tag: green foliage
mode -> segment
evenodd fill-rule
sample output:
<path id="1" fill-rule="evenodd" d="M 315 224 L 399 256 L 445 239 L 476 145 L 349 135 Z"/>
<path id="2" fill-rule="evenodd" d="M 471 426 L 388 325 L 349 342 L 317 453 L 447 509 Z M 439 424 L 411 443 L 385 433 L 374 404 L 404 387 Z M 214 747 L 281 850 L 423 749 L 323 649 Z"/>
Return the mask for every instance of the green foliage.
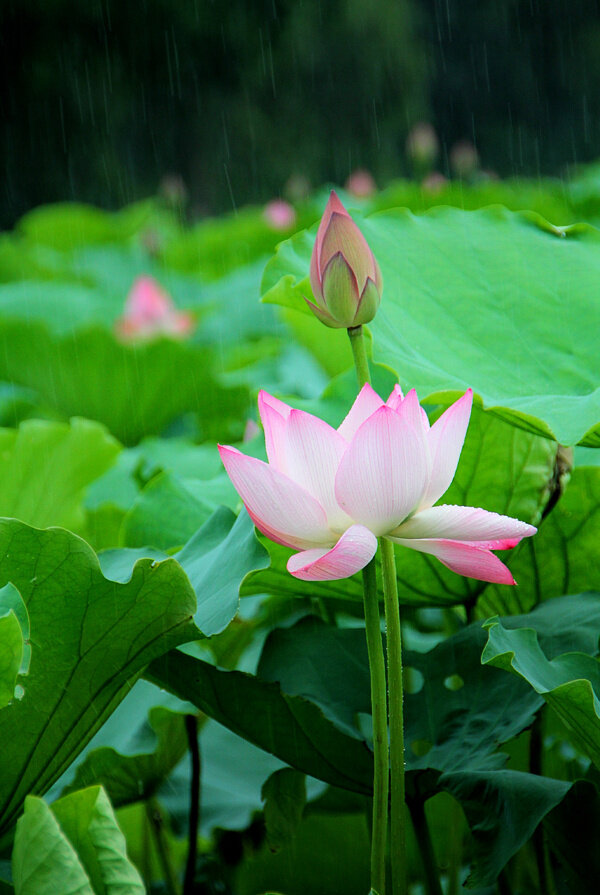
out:
<path id="1" fill-rule="evenodd" d="M 273 773 L 264 783 L 261 794 L 265 803 L 264 812 L 267 840 L 270 850 L 275 853 L 290 844 L 294 837 L 301 821 L 306 799 L 306 784 L 304 775 L 290 768 L 283 768 Z"/>
<path id="2" fill-rule="evenodd" d="M 56 893 L 91 895 L 140 895 L 145 892 L 140 876 L 127 858 L 125 839 L 117 824 L 110 802 L 101 787 L 93 787 L 64 797 L 49 807 L 39 798 L 29 795 L 25 801 L 25 810 L 17 825 L 13 855 L 13 873 L 16 895 L 52 895 Z"/>
<path id="3" fill-rule="evenodd" d="M 566 725 L 579 748 L 600 768 L 600 666 L 595 658 L 583 652 L 570 652 L 548 661 L 540 645 L 535 628 L 527 628 L 517 631 L 507 631 L 498 619 L 493 619 L 485 625 L 488 629 L 488 640 L 482 656 L 482 661 L 517 674 L 530 684 L 533 689 L 542 696 Z"/>
<path id="4" fill-rule="evenodd" d="M 374 359 L 395 369 L 403 386 L 416 387 L 421 399 L 429 402 L 450 399 L 470 385 L 493 412 L 512 423 L 565 444 L 596 444 L 600 399 L 595 378 L 596 348 L 591 321 L 595 319 L 594 286 L 600 271 L 600 233 L 590 226 L 555 227 L 533 214 L 514 214 L 499 207 L 470 212 L 439 207 L 420 217 L 403 210 L 384 212 L 362 220 L 361 227 L 381 267 L 385 286 L 382 304 L 371 326 Z M 308 271 L 312 239 L 304 232 L 281 244 L 265 272 L 262 289 L 264 300 L 305 311 L 302 295 L 311 296 Z"/>
<path id="5" fill-rule="evenodd" d="M 103 426 L 89 420 L 75 418 L 68 424 L 33 419 L 22 422 L 17 429 L 0 428 L 0 450 L 3 462 L 0 468 L 0 512 L 5 516 L 13 516 L 38 527 L 58 525 L 80 532 L 84 524 L 83 496 L 87 486 L 105 472 L 114 462 L 120 450 L 119 444 L 108 434 Z"/>
<path id="6" fill-rule="evenodd" d="M 3 743 L 3 772 L 0 782 L 0 828 L 4 831 L 13 826 L 27 793 L 45 793 L 114 709 L 147 662 L 173 646 L 200 636 L 191 621 L 194 610 L 194 595 L 184 571 L 173 559 L 158 564 L 146 559 L 136 564 L 129 582 L 122 585 L 104 578 L 92 549 L 74 535 L 56 528 L 40 532 L 12 519 L 0 521 L 0 581 L 11 581 L 19 591 L 27 608 L 30 623 L 31 659 L 27 673 L 17 678 L 22 692 L 0 711 L 0 737 Z"/>

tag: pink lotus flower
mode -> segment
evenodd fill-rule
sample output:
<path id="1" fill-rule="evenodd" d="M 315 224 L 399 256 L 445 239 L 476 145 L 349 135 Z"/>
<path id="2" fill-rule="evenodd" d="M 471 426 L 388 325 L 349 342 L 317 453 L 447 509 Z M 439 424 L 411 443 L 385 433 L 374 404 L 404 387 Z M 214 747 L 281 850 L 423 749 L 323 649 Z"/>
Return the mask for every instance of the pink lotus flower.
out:
<path id="1" fill-rule="evenodd" d="M 274 199 L 266 204 L 263 211 L 263 217 L 267 224 L 273 229 L 279 231 L 285 231 L 290 229 L 296 224 L 296 213 L 294 207 L 286 201 L 281 199 Z"/>
<path id="2" fill-rule="evenodd" d="M 186 312 L 179 311 L 175 308 L 171 299 L 151 276 L 140 276 L 135 281 L 126 300 L 124 314 L 115 324 L 117 334 L 123 341 L 147 340 L 157 336 L 164 335 L 176 338 L 184 338 L 193 330 L 195 323 L 193 316 Z"/>
<path id="3" fill-rule="evenodd" d="M 367 198 L 376 192 L 377 187 L 373 177 L 369 171 L 365 169 L 357 169 L 351 173 L 346 182 L 345 187 L 350 194 L 358 198 Z"/>
<path id="4" fill-rule="evenodd" d="M 512 518 L 469 506 L 434 505 L 447 490 L 455 473 L 471 413 L 472 393 L 470 389 L 431 426 L 412 389 L 405 398 L 397 385 L 386 403 L 366 384 L 337 430 L 311 414 L 298 410 L 262 391 L 259 396 L 259 410 L 265 433 L 268 463 L 247 456 L 232 447 L 219 446 L 220 455 L 231 480 L 258 529 L 273 541 L 300 551 L 289 558 L 287 569 L 294 576 L 308 581 L 346 578 L 364 567 L 375 554 L 379 535 L 414 550 L 435 556 L 455 573 L 490 582 L 515 584 L 510 571 L 490 550 L 514 548 L 522 538 L 533 535 L 537 528 Z"/>
<path id="5" fill-rule="evenodd" d="M 379 266 L 365 238 L 344 207 L 334 191 L 332 191 L 318 229 L 311 259 L 310 280 L 315 302 L 305 299 L 310 308 L 323 323 L 334 328 L 347 328 L 357 326 L 372 320 L 378 308 L 383 285 Z"/>

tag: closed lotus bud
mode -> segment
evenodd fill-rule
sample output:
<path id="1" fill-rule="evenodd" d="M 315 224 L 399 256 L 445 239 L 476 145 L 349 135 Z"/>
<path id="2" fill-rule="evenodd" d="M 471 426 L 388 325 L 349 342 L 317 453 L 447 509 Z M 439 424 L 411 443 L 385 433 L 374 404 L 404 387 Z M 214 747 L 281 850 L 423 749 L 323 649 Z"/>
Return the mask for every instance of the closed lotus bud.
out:
<path id="1" fill-rule="evenodd" d="M 317 317 L 326 325 L 335 328 L 348 328 L 371 322 L 379 306 L 383 286 L 381 272 L 367 241 L 342 204 L 336 193 L 332 191 L 319 226 L 311 260 L 310 279 L 315 302 L 304 299 Z"/>

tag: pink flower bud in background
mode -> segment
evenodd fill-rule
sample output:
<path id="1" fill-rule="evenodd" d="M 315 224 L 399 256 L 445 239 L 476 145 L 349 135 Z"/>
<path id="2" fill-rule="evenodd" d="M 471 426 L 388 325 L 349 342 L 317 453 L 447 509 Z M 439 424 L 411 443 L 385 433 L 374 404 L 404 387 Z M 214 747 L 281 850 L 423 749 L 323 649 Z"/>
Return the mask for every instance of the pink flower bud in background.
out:
<path id="1" fill-rule="evenodd" d="M 379 306 L 383 284 L 379 266 L 365 238 L 340 201 L 336 193 L 332 191 L 319 226 L 311 258 L 310 279 L 315 302 L 305 299 L 313 312 L 326 325 L 335 328 L 347 328 L 357 326 L 372 320 Z"/>
<path id="2" fill-rule="evenodd" d="M 358 198 L 366 198 L 374 194 L 377 189 L 376 184 L 370 172 L 365 169 L 358 169 L 351 174 L 346 182 L 345 187 L 350 194 Z"/>
<path id="3" fill-rule="evenodd" d="M 185 205 L 188 199 L 188 192 L 184 180 L 180 175 L 173 173 L 169 173 L 164 176 L 160 182 L 158 191 L 160 196 L 165 200 L 167 204 L 174 208 L 180 208 Z"/>
<path id="4" fill-rule="evenodd" d="M 140 341 L 147 340 L 160 336 L 169 336 L 175 338 L 184 338 L 191 333 L 196 325 L 192 314 L 176 310 L 169 296 L 151 276 L 145 275 L 136 279 L 127 297 L 123 314 L 115 323 L 116 334 L 124 341 Z"/>
<path id="5" fill-rule="evenodd" d="M 292 205 L 281 199 L 275 199 L 266 204 L 263 211 L 263 218 L 272 229 L 279 231 L 283 231 L 290 230 L 296 224 L 296 212 Z"/>
<path id="6" fill-rule="evenodd" d="M 424 191 L 436 196 L 443 191 L 448 183 L 447 178 L 439 172 L 433 171 L 425 177 L 421 184 Z"/>
<path id="7" fill-rule="evenodd" d="M 450 154 L 450 164 L 454 173 L 458 178 L 467 179 L 477 172 L 479 165 L 479 157 L 476 149 L 472 143 L 468 141 L 461 141 L 453 145 Z"/>
<path id="8" fill-rule="evenodd" d="M 432 167 L 438 157 L 439 149 L 439 142 L 435 131 L 432 125 L 426 122 L 419 122 L 410 130 L 406 143 L 406 152 L 409 159 L 415 167 L 421 170 L 427 170 Z"/>

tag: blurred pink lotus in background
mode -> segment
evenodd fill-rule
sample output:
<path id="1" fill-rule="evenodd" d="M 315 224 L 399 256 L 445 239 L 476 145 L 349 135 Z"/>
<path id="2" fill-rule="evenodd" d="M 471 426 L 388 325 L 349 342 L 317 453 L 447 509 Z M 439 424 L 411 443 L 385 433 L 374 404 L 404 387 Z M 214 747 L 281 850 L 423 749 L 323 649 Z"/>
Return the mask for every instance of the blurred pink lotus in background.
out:
<path id="1" fill-rule="evenodd" d="M 265 433 L 268 463 L 245 455 L 233 447 L 219 446 L 220 455 L 231 480 L 256 526 L 271 540 L 299 551 L 290 557 L 286 567 L 293 576 L 306 580 L 344 579 L 363 568 L 374 556 L 380 535 L 408 548 L 433 555 L 455 573 L 489 582 L 515 584 L 511 572 L 491 550 L 514 548 L 522 538 L 535 534 L 535 526 L 479 508 L 449 505 L 434 506 L 452 483 L 468 426 L 472 403 L 472 390 L 451 405 L 431 427 L 413 389 L 405 398 L 397 385 L 385 403 L 368 384 L 364 386 L 338 430 L 311 414 L 293 408 L 263 391 L 259 395 L 259 410 Z"/>
<path id="2" fill-rule="evenodd" d="M 290 230 L 296 224 L 296 212 L 292 205 L 283 199 L 274 199 L 266 204 L 263 211 L 263 216 L 268 225 L 273 229 L 279 231 L 283 231 Z"/>
<path id="3" fill-rule="evenodd" d="M 406 142 L 406 149 L 407 155 L 411 162 L 419 169 L 428 169 L 432 167 L 438 157 L 439 149 L 439 143 L 437 135 L 432 125 L 427 122 L 418 122 L 411 130 L 408 135 Z"/>
<path id="4" fill-rule="evenodd" d="M 336 193 L 332 191 L 320 222 L 312 254 L 310 268 L 310 280 L 315 302 L 304 299 L 315 315 L 328 326 L 334 328 L 349 328 L 370 322 L 379 308 L 383 283 L 379 266 L 365 238 L 344 207 Z"/>
<path id="5" fill-rule="evenodd" d="M 346 190 L 352 195 L 358 198 L 366 198 L 374 194 L 377 189 L 374 179 L 369 171 L 365 169 L 358 169 L 351 174 L 347 180 L 345 186 Z"/>
<path id="6" fill-rule="evenodd" d="M 449 182 L 445 176 L 439 172 L 433 171 L 424 178 L 421 185 L 423 190 L 433 195 L 437 195 L 443 191 Z"/>
<path id="7" fill-rule="evenodd" d="M 127 297 L 123 314 L 115 323 L 116 334 L 122 341 L 143 341 L 162 336 L 182 339 L 189 335 L 195 327 L 195 320 L 192 314 L 177 310 L 170 297 L 161 287 L 154 278 L 148 275 L 142 275 L 135 280 Z"/>
<path id="8" fill-rule="evenodd" d="M 453 145 L 450 154 L 450 164 L 453 171 L 456 176 L 462 179 L 467 179 L 473 176 L 477 172 L 480 163 L 478 153 L 474 145 L 469 140 L 463 140 Z"/>

